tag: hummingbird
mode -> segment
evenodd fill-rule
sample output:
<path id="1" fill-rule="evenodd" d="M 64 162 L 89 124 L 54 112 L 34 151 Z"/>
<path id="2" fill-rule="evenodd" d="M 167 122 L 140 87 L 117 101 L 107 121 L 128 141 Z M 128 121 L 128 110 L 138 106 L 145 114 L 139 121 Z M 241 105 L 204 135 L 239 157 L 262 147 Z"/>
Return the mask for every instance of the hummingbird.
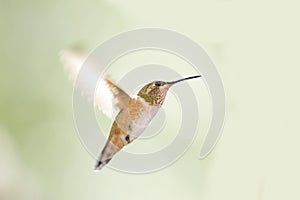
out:
<path id="1" fill-rule="evenodd" d="M 195 75 L 173 81 L 169 81 L 155 80 L 143 86 L 136 95 L 131 96 L 106 77 L 101 78 L 94 95 L 94 105 L 110 118 L 114 120 L 107 140 L 101 152 L 94 169 L 98 171 L 104 167 L 113 157 L 118 152 L 125 146 L 129 144 L 139 137 L 148 126 L 163 104 L 169 89 L 176 84 L 187 80 L 201 77 L 201 75 Z M 80 53 L 71 50 L 63 50 L 61 53 L 61 60 L 69 74 L 71 79 L 75 80 L 86 56 Z"/>

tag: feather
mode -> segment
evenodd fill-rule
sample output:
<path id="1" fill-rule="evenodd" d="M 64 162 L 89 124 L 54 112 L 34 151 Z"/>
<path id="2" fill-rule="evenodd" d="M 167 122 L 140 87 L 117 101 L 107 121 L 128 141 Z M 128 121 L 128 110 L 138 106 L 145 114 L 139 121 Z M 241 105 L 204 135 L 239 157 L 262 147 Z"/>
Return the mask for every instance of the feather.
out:
<path id="1" fill-rule="evenodd" d="M 98 83 L 95 92 L 88 92 L 87 87 L 89 81 L 88 78 L 94 78 L 93 68 L 91 67 L 88 72 L 86 77 L 87 80 L 80 82 L 79 89 L 81 89 L 83 95 L 87 96 L 89 98 L 94 99 L 94 106 L 100 110 L 111 119 L 114 119 L 121 110 L 127 107 L 130 99 L 130 96 L 125 92 L 108 79 L 103 77 L 98 79 Z M 71 80 L 75 82 L 82 65 L 87 57 L 88 54 L 78 50 L 74 49 L 66 49 L 61 51 L 60 56 L 61 61 L 63 64 L 66 72 Z"/>

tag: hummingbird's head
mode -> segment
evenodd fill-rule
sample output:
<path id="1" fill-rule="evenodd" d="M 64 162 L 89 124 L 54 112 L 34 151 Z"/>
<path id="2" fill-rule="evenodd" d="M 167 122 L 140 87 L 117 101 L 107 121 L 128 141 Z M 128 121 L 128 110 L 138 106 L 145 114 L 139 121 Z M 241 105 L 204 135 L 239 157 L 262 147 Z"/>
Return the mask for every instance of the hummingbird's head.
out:
<path id="1" fill-rule="evenodd" d="M 199 76 L 194 76 L 177 80 L 175 81 L 168 82 L 160 81 L 155 81 L 151 82 L 146 85 L 139 91 L 138 96 L 142 97 L 145 101 L 152 105 L 162 105 L 164 101 L 166 95 L 170 87 L 179 82 L 190 79 L 201 77 L 201 75 L 197 75 Z"/>

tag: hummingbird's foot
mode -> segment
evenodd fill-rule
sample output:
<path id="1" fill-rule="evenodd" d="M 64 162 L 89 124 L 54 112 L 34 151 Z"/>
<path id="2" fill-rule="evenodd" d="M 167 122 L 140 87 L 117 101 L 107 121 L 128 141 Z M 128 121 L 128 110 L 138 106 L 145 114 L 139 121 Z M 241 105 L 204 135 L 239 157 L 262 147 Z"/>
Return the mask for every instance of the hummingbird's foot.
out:
<path id="1" fill-rule="evenodd" d="M 94 169 L 96 171 L 98 171 L 108 163 L 111 159 L 108 159 L 106 160 L 102 162 L 103 161 L 98 161 Z"/>

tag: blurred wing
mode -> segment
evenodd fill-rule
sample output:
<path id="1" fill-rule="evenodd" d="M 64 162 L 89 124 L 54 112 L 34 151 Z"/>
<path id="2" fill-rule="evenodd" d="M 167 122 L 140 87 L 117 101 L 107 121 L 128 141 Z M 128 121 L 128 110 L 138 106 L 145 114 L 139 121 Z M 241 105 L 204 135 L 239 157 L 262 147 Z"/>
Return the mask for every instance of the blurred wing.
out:
<path id="1" fill-rule="evenodd" d="M 83 94 L 90 98 L 94 97 L 94 105 L 106 115 L 111 119 L 115 119 L 116 116 L 122 109 L 127 107 L 130 99 L 130 96 L 108 79 L 102 78 L 98 83 L 95 94 L 91 94 L 94 92 L 87 92 L 87 86 L 83 83 L 79 86 Z M 75 82 L 81 67 L 86 58 L 88 54 L 78 51 L 68 49 L 70 50 L 62 50 L 60 54 L 60 58 L 69 77 L 73 82 Z M 90 76 L 93 76 L 93 71 L 89 71 Z"/>
<path id="2" fill-rule="evenodd" d="M 96 90 L 95 94 L 95 98 L 94 105 L 98 107 L 105 114 L 112 119 L 114 119 L 121 110 L 128 107 L 129 106 L 130 96 L 117 86 L 109 80 L 107 79 L 101 79 Z"/>
<path id="3" fill-rule="evenodd" d="M 69 77 L 74 83 L 76 79 L 82 65 L 86 58 L 89 55 L 81 50 L 71 49 L 65 49 L 60 52 L 60 59 L 63 65 L 65 70 Z"/>

